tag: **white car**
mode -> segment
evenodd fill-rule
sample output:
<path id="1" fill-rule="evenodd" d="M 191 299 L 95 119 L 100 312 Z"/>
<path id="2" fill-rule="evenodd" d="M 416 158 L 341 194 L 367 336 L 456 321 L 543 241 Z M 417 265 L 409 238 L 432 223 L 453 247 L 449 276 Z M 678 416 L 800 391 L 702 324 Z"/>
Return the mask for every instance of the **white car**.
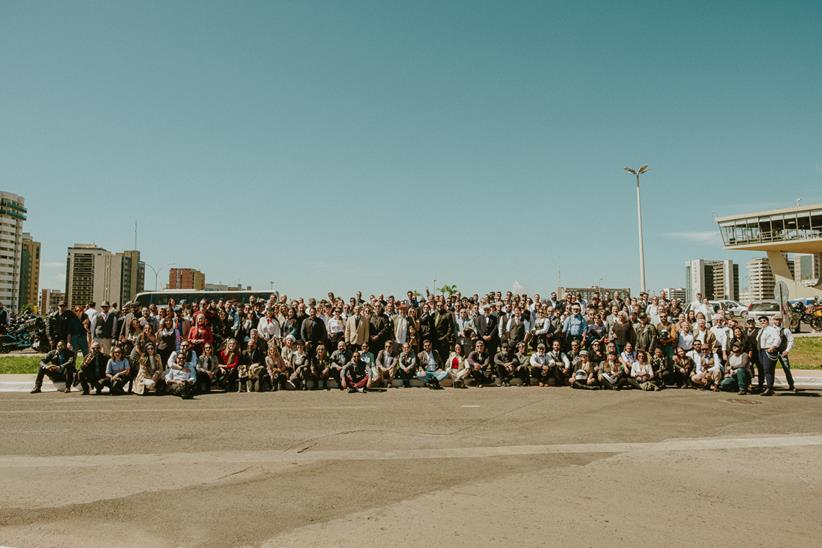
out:
<path id="1" fill-rule="evenodd" d="M 762 300 L 760 301 L 755 301 L 748 305 L 746 316 L 754 319 L 758 322 L 759 318 L 763 316 L 767 317 L 770 321 L 775 315 L 781 315 L 783 319 L 783 326 L 790 328 L 793 332 L 798 332 L 800 319 L 800 316 L 794 313 L 787 307 L 783 310 L 780 306 L 779 302 L 775 300 Z"/>

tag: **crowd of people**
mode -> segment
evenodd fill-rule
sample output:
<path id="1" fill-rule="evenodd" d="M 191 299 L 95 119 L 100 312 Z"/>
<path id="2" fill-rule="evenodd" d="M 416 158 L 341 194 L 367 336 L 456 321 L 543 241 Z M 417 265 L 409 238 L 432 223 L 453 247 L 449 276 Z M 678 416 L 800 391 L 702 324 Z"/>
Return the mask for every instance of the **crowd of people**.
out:
<path id="1" fill-rule="evenodd" d="M 781 325 L 781 318 L 731 318 L 700 297 L 688 307 L 665 295 L 632 297 L 618 293 L 593 293 L 587 300 L 576 294 L 532 296 L 497 291 L 482 295 L 419 295 L 409 290 L 404 299 L 358 293 L 346 300 L 328 292 L 327 298 L 292 298 L 274 293 L 267 300 L 250 298 L 249 303 L 204 299 L 191 303 L 169 299 L 167 306 L 140 307 L 129 302 L 120 309 L 107 302 L 67 308 L 64 302 L 48 317 L 48 333 L 52 349 L 41 362 L 32 394 L 40 392 L 44 377 L 65 382 L 66 393 L 79 385 L 85 395 L 107 388 L 109 394 L 175 394 L 184 398 L 215 390 L 230 392 L 326 389 L 334 387 L 354 393 L 410 386 L 415 379 L 433 390 L 451 383 L 455 388 L 513 385 L 570 387 L 589 390 L 692 388 L 773 395 L 776 362 L 782 364 L 790 390 L 795 390 L 789 360 L 794 335 Z"/>

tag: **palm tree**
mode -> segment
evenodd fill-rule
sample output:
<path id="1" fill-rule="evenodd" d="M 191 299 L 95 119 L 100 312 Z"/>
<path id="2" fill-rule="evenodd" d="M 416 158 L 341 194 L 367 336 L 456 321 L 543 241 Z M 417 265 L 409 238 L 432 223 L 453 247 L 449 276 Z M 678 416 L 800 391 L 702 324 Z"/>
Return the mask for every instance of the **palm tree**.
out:
<path id="1" fill-rule="evenodd" d="M 459 290 L 456 284 L 445 284 L 437 290 L 444 294 L 446 294 L 449 298 Z"/>

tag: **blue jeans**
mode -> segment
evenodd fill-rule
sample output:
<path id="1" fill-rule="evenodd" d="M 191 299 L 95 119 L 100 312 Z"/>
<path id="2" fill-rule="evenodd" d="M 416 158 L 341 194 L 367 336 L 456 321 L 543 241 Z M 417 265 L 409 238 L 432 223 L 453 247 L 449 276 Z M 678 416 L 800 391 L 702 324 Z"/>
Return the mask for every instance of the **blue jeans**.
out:
<path id="1" fill-rule="evenodd" d="M 89 350 L 87 338 L 85 334 L 78 335 L 71 335 L 71 344 L 76 357 L 78 351 L 82 351 L 84 357 L 89 354 Z"/>

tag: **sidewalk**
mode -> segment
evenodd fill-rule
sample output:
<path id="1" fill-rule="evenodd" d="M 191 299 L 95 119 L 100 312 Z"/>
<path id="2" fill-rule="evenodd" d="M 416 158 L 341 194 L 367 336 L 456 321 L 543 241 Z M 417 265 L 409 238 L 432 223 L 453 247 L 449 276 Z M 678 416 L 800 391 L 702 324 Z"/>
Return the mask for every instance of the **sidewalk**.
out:
<path id="1" fill-rule="evenodd" d="M 33 388 L 35 375 L 29 374 L 7 374 L 5 375 L 0 375 L 0 393 L 6 392 L 13 393 L 27 393 Z M 822 389 L 822 369 L 815 370 L 793 370 L 793 374 L 797 389 Z M 42 392 L 54 392 L 65 388 L 63 383 L 53 383 L 45 377 L 42 388 Z M 787 388 L 782 371 L 778 369 L 775 385 L 778 387 Z M 79 389 L 79 386 L 74 389 Z"/>

